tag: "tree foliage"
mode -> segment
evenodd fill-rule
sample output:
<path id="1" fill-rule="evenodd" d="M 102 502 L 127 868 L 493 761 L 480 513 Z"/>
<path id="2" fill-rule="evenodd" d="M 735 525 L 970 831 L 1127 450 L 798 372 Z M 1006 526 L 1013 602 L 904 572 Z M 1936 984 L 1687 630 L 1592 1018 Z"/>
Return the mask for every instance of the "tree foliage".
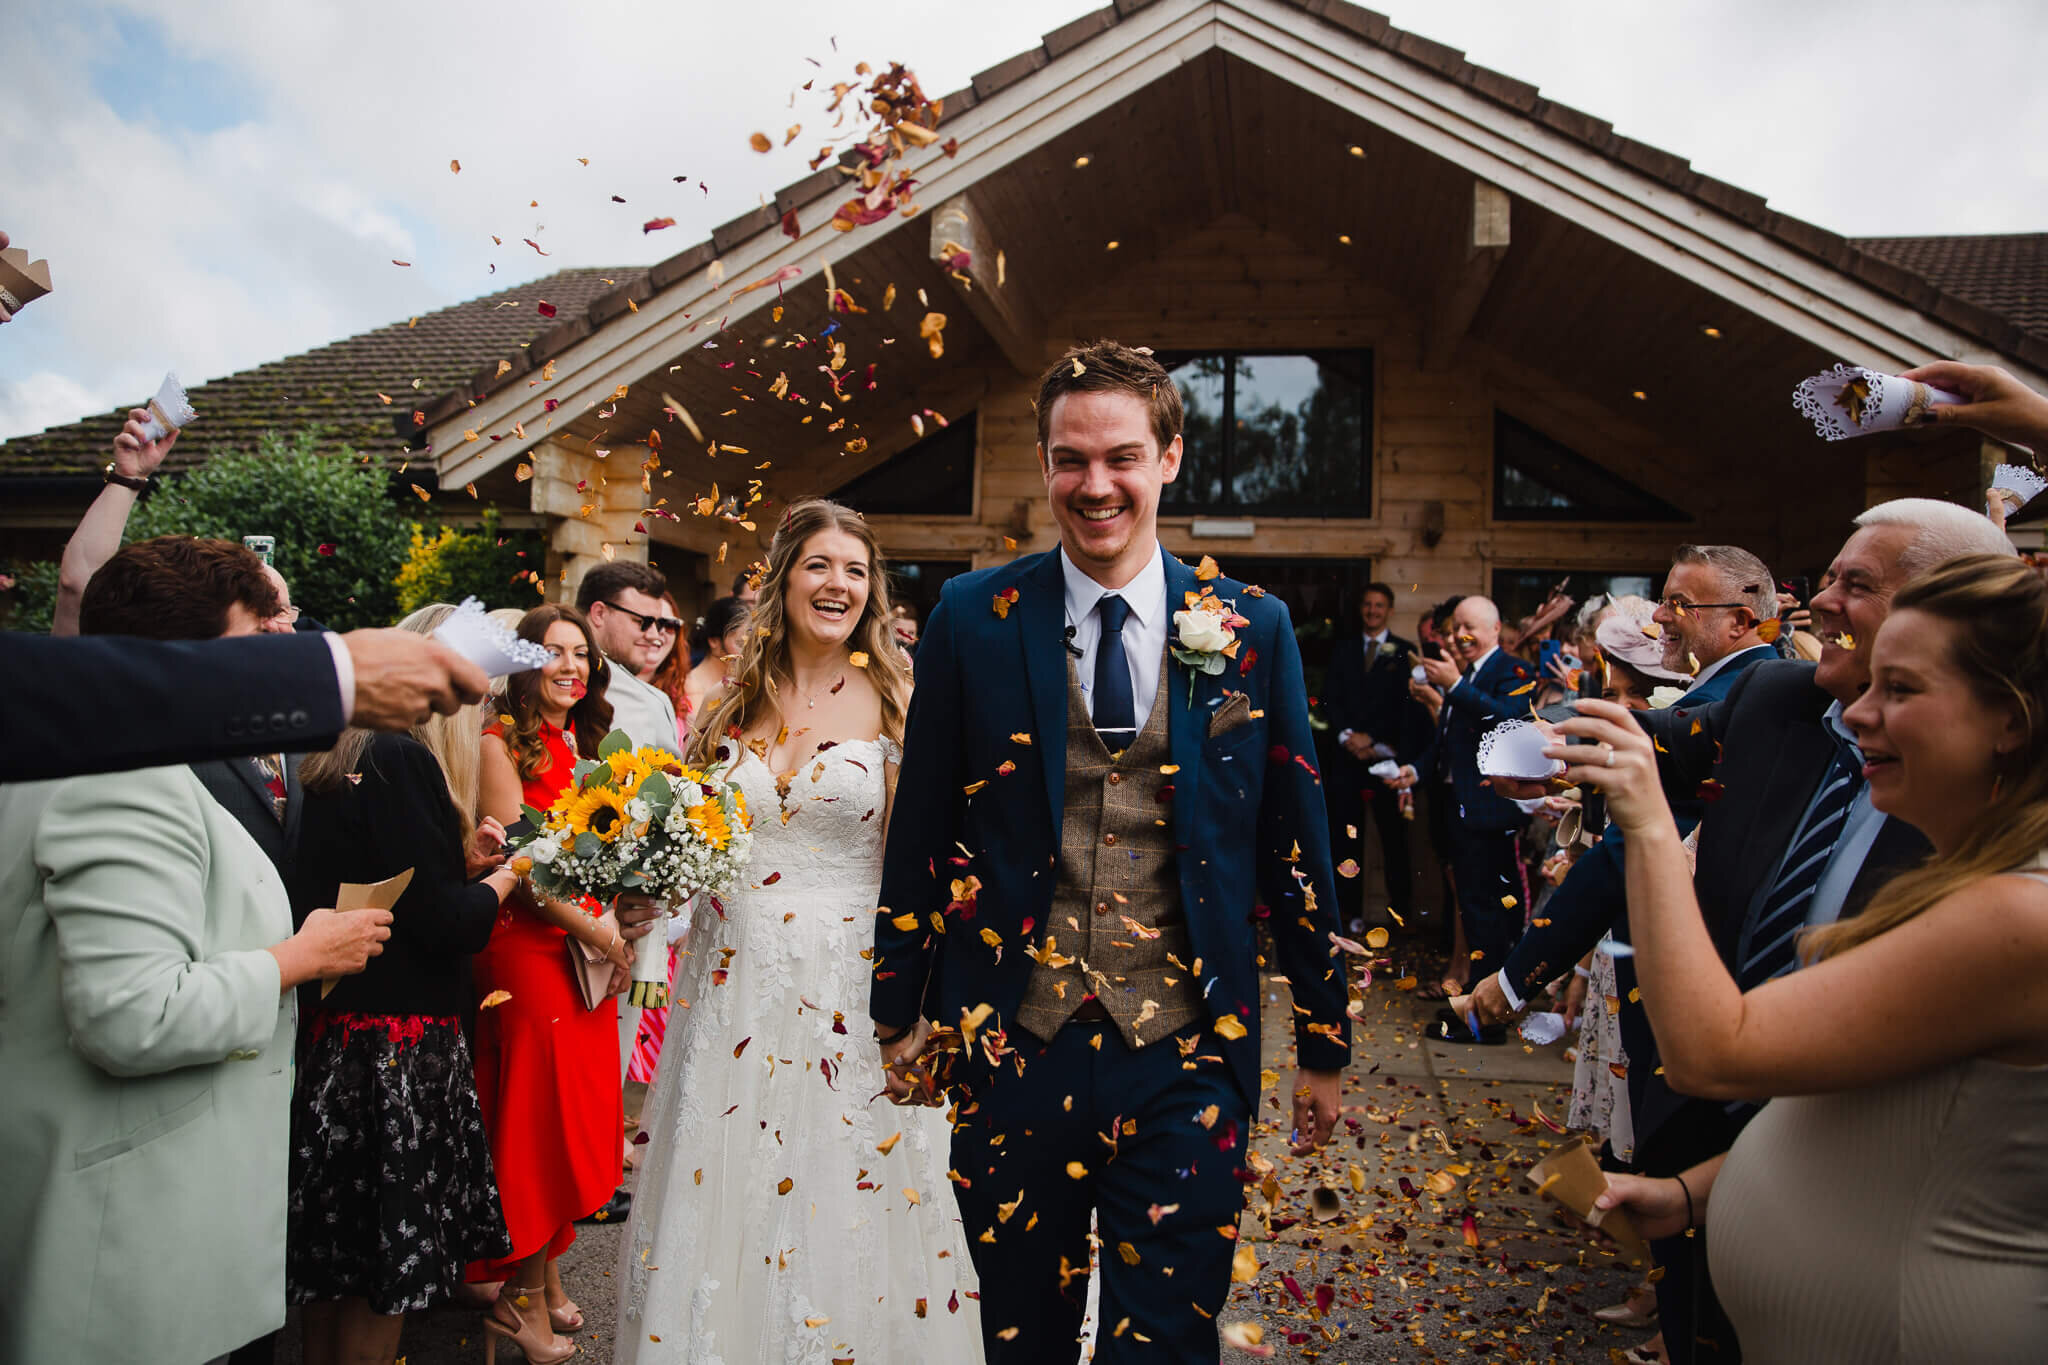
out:
<path id="1" fill-rule="evenodd" d="M 0 592 L 0 606 L 6 629 L 46 635 L 52 627 L 59 580 L 59 563 L 52 561 L 17 561 L 5 577 L 10 580 Z"/>
<path id="2" fill-rule="evenodd" d="M 169 481 L 131 514 L 124 539 L 130 542 L 173 533 L 236 540 L 251 534 L 270 535 L 277 541 L 273 563 L 290 586 L 294 601 L 307 614 L 337 629 L 390 624 L 399 615 L 395 579 L 407 556 L 410 522 L 393 499 L 383 466 L 363 463 L 352 451 L 322 451 L 313 432 L 288 437 L 266 432 L 255 452 L 222 452 Z"/>
<path id="3" fill-rule="evenodd" d="M 538 533 L 532 532 L 503 532 L 496 509 L 488 509 L 479 529 L 463 530 L 443 525 L 431 539 L 422 525 L 412 526 L 409 552 L 395 579 L 399 611 L 406 614 L 435 602 L 458 603 L 468 596 L 476 596 L 487 608 L 532 606 L 542 600 L 535 589 L 544 563 L 544 547 Z"/>

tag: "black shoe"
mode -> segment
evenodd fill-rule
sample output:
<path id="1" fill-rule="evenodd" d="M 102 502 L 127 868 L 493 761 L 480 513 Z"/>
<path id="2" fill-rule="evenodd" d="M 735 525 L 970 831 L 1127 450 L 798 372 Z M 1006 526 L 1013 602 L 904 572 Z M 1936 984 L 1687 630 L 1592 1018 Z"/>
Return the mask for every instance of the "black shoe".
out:
<path id="1" fill-rule="evenodd" d="M 626 1188 L 622 1187 L 616 1190 L 610 1201 L 596 1211 L 575 1220 L 580 1223 L 593 1222 L 603 1223 L 624 1222 L 630 1213 L 632 1202 L 632 1195 Z"/>
<path id="2" fill-rule="evenodd" d="M 1437 1010 L 1431 1032 L 1439 1040 L 1464 1044 L 1499 1045 L 1505 1041 L 1505 1028 L 1500 1025 L 1483 1026 L 1475 1035 L 1469 1022 L 1455 1014 L 1448 1007 Z"/>

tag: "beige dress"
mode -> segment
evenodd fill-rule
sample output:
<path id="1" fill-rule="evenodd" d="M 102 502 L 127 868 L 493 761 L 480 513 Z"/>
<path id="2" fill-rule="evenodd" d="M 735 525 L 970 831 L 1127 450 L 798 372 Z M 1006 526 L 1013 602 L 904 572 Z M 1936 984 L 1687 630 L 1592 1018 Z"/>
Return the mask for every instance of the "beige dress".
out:
<path id="1" fill-rule="evenodd" d="M 2048 1361 L 2048 1069 L 1969 1059 L 1876 1087 L 1836 1094 L 1776 1099 L 1767 1104 L 1736 1141 L 1711 1195 L 1708 1242 L 1713 1282 L 1750 1365 L 1784 1362 L 1928 1363 Z"/>

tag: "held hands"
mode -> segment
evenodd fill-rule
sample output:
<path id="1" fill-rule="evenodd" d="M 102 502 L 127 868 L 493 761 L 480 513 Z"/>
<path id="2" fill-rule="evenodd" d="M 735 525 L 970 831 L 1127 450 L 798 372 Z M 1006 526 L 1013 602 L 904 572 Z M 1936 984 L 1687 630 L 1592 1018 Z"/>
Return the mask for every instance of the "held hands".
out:
<path id="1" fill-rule="evenodd" d="M 131 409 L 126 422 L 113 441 L 113 465 L 116 473 L 130 478 L 147 478 L 153 475 L 176 442 L 180 433 L 175 429 L 165 437 L 151 441 L 145 436 L 146 425 L 150 420 L 150 413 L 144 409 Z"/>
<path id="2" fill-rule="evenodd" d="M 1567 766 L 1562 779 L 1583 788 L 1597 788 L 1606 797 L 1610 816 L 1629 836 L 1675 828 L 1663 790 L 1651 739 L 1630 718 L 1629 710 L 1615 703 L 1583 698 L 1574 703 L 1580 714 L 1553 727 L 1557 740 L 1543 750 L 1545 756 L 1564 760 Z M 1593 745 L 1566 745 L 1561 737 L 1576 737 L 1593 741 Z"/>
<path id="3" fill-rule="evenodd" d="M 917 1087 L 913 1077 L 914 1065 L 923 1052 L 931 1033 L 931 1023 L 920 1016 L 910 1034 L 893 1044 L 878 1043 L 885 1075 L 886 1089 L 890 1102 L 899 1105 L 920 1103 L 914 1098 Z"/>
<path id="4" fill-rule="evenodd" d="M 1341 1072 L 1310 1070 L 1304 1068 L 1298 1072 L 1292 1107 L 1293 1140 L 1290 1149 L 1294 1155 L 1304 1155 L 1325 1145 L 1331 1136 L 1339 1116 Z"/>

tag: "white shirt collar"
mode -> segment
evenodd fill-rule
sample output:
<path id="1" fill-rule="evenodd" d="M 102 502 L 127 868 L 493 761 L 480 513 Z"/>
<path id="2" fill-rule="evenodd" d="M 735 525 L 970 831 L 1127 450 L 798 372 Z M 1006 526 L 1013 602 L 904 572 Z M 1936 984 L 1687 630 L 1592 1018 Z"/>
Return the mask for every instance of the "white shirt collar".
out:
<path id="1" fill-rule="evenodd" d="M 1769 648 L 1761 645 L 1749 647 L 1734 651 L 1726 655 L 1701 669 L 1690 682 L 1688 690 L 1699 687 L 1721 670 L 1733 660 L 1757 648 Z"/>
<path id="2" fill-rule="evenodd" d="M 1062 546 L 1059 551 L 1063 577 L 1065 613 L 1068 625 L 1078 624 L 1094 613 L 1100 598 L 1111 593 L 1121 596 L 1142 625 L 1148 628 L 1163 628 L 1167 609 L 1163 550 L 1154 554 L 1131 580 L 1118 589 L 1105 587 L 1075 566 Z"/>
<path id="3" fill-rule="evenodd" d="M 1475 676 L 1498 651 L 1500 646 L 1496 645 L 1488 650 L 1469 666 L 1465 676 Z"/>

